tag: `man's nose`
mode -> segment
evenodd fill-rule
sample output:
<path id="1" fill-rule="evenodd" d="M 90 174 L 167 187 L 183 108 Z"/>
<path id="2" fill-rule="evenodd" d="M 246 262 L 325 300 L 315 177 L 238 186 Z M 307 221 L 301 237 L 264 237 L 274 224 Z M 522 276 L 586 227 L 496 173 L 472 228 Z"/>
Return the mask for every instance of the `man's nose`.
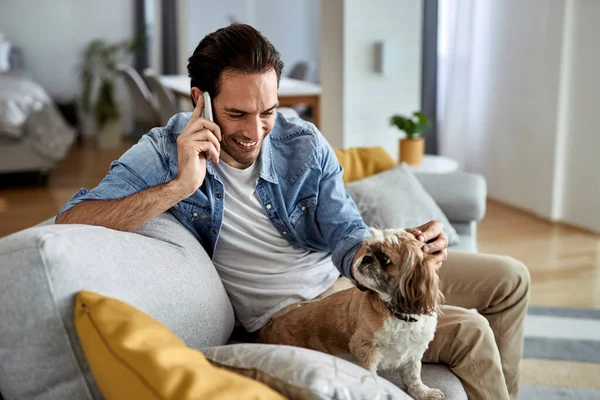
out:
<path id="1" fill-rule="evenodd" d="M 247 124 L 246 129 L 246 135 L 250 140 L 255 141 L 259 141 L 263 134 L 262 122 L 260 116 L 255 116 L 257 117 L 250 118 Z"/>

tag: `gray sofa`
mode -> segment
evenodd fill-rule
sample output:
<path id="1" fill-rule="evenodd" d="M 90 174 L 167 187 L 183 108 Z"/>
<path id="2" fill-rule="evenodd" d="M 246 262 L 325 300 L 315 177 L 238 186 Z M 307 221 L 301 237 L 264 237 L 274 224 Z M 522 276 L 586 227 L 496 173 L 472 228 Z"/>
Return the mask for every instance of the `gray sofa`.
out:
<path id="1" fill-rule="evenodd" d="M 102 399 L 83 354 L 75 331 L 73 316 L 74 295 L 83 288 L 120 299 L 142 310 L 167 326 L 191 347 L 202 350 L 207 357 L 223 363 L 233 363 L 239 366 L 262 368 L 282 379 L 309 387 L 320 398 L 355 399 L 373 399 L 379 392 L 380 398 L 409 399 L 401 390 L 402 384 L 397 372 L 385 371 L 380 374 L 387 379 L 370 376 L 368 371 L 342 359 L 304 349 L 254 344 L 228 344 L 234 325 L 234 313 L 222 284 L 209 258 L 192 234 L 167 212 L 146 224 L 135 233 L 127 233 L 86 225 L 54 225 L 52 220 L 0 239 L 0 392 L 5 400 Z M 461 235 L 461 249 L 476 251 L 476 222 L 482 218 L 485 210 L 485 181 L 477 175 L 457 173 L 448 175 L 418 174 L 419 179 L 440 205 Z M 424 383 L 445 391 L 447 399 L 466 399 L 466 395 L 458 379 L 444 365 L 425 365 L 423 369 Z"/>

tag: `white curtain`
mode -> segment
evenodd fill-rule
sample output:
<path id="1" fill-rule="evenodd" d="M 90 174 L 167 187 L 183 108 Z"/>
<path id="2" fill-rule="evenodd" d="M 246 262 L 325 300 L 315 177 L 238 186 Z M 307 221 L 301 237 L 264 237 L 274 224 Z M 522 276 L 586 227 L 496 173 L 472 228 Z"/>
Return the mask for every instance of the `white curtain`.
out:
<path id="1" fill-rule="evenodd" d="M 477 140 L 473 140 L 473 130 L 471 114 L 471 110 L 474 106 L 472 92 L 472 72 L 474 42 L 475 8 L 476 0 L 439 0 L 438 21 L 438 94 L 437 100 L 439 153 L 459 161 L 460 169 L 469 170 L 470 153 L 474 153 Z"/>

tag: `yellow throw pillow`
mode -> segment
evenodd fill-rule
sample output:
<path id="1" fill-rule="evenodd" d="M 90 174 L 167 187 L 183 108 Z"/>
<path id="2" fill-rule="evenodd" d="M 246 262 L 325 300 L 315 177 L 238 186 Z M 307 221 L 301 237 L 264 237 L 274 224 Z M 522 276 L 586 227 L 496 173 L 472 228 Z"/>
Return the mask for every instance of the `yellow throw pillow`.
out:
<path id="1" fill-rule="evenodd" d="M 388 170 L 396 166 L 397 164 L 388 152 L 381 147 L 356 147 L 358 148 L 340 149 L 334 149 L 339 162 L 344 169 L 343 182 L 347 183 L 365 178 L 372 175 Z"/>
<path id="2" fill-rule="evenodd" d="M 77 332 L 90 368 L 103 395 L 107 400 L 116 399 L 171 399 L 175 400 L 198 399 L 232 400 L 253 399 L 285 399 L 281 395 L 261 383 L 226 370 L 214 367 L 199 351 L 187 347 L 179 338 L 163 325 L 149 316 L 124 302 L 87 291 L 82 291 L 77 294 L 75 310 L 75 321 Z"/>

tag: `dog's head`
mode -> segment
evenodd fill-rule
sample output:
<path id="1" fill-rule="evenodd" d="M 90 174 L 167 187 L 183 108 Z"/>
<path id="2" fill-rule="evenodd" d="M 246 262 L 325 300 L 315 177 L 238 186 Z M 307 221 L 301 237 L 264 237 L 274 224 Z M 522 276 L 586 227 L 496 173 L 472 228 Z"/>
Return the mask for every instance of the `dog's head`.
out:
<path id="1" fill-rule="evenodd" d="M 391 304 L 396 310 L 408 314 L 430 314 L 438 309 L 443 300 L 443 296 L 439 289 L 439 278 L 436 272 L 436 263 L 434 259 L 422 251 L 421 244 L 412 234 L 400 229 L 389 229 L 383 230 L 371 229 L 373 235 L 365 240 L 366 250 L 364 255 L 358 259 L 352 267 L 355 280 L 358 288 L 362 290 L 368 289 L 378 293 L 380 298 L 384 301 Z"/>

